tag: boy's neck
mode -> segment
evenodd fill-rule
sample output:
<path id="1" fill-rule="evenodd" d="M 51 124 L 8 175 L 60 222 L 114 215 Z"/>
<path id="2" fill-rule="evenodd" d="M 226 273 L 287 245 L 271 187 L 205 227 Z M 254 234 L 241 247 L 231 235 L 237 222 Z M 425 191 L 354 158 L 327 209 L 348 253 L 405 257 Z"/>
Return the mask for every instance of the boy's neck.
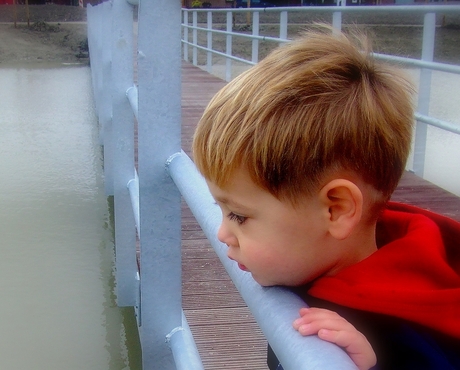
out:
<path id="1" fill-rule="evenodd" d="M 326 275 L 328 276 L 332 276 L 344 269 L 360 262 L 367 258 L 378 250 L 375 234 L 376 226 L 375 223 L 369 226 L 363 227 L 357 230 L 347 238 L 338 242 L 335 239 L 336 246 L 343 251 L 342 255 L 343 257 L 338 264 L 331 269 Z"/>

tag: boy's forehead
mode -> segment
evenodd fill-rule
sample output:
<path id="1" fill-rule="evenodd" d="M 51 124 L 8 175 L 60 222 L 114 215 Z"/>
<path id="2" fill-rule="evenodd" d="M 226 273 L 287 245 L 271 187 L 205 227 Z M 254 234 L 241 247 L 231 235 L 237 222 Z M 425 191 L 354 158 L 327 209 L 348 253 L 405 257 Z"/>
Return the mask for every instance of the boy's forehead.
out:
<path id="1" fill-rule="evenodd" d="M 240 201 L 257 193 L 265 191 L 257 186 L 252 180 L 246 170 L 238 169 L 233 173 L 231 178 L 227 184 L 223 187 L 218 186 L 215 182 L 206 179 L 207 184 L 212 195 L 217 202 L 234 207 L 245 208 L 245 202 Z"/>
<path id="2" fill-rule="evenodd" d="M 223 205 L 234 210 L 244 211 L 248 208 L 243 204 L 236 200 L 236 194 L 234 194 L 218 187 L 218 186 L 213 183 L 208 182 L 208 186 L 211 193 L 214 199 L 219 205 Z"/>

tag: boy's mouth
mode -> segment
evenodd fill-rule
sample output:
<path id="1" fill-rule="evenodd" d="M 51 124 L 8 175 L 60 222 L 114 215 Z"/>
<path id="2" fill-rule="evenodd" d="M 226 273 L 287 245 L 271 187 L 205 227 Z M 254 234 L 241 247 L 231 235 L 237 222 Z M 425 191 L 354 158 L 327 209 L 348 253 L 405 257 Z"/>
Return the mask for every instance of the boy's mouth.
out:
<path id="1" fill-rule="evenodd" d="M 243 271 L 249 272 L 249 269 L 244 265 L 240 263 L 233 258 L 229 256 L 228 255 L 229 260 L 230 258 L 231 260 L 236 262 L 239 268 Z"/>
<path id="2" fill-rule="evenodd" d="M 237 263 L 239 268 L 244 271 L 248 272 L 250 271 L 246 268 L 247 267 L 239 263 Z"/>

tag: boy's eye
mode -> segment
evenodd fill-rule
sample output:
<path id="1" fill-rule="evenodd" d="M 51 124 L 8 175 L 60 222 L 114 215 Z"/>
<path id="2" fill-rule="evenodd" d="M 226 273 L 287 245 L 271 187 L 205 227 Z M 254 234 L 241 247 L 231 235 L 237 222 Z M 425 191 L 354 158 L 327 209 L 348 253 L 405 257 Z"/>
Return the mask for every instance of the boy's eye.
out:
<path id="1" fill-rule="evenodd" d="M 232 212 L 230 212 L 227 216 L 231 221 L 235 221 L 236 222 L 240 225 L 242 225 L 247 219 L 247 217 L 241 216 L 236 214 Z"/>

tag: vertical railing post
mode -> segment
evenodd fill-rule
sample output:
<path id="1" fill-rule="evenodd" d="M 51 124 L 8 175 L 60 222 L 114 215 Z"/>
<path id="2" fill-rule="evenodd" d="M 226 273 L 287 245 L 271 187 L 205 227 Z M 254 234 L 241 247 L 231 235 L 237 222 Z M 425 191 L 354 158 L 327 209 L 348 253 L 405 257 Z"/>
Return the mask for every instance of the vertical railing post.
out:
<path id="1" fill-rule="evenodd" d="M 213 35 L 211 31 L 212 29 L 212 12 L 210 11 L 208 12 L 207 13 L 207 30 L 208 28 L 207 35 L 207 47 L 208 49 L 212 49 L 213 39 Z M 208 73 L 212 73 L 212 64 L 213 56 L 211 51 L 207 51 L 207 67 L 206 69 Z"/>
<path id="2" fill-rule="evenodd" d="M 99 120 L 101 127 L 104 155 L 104 175 L 105 193 L 108 197 L 114 194 L 113 163 L 113 154 L 114 150 L 113 145 L 112 120 L 112 109 L 111 92 L 112 84 L 111 65 L 112 61 L 111 52 L 111 46 L 110 42 L 106 42 L 112 33 L 112 2 L 105 2 L 101 4 L 102 16 L 100 20 L 102 29 L 101 36 L 107 38 L 101 43 L 102 53 L 101 57 L 102 75 L 102 88 Z"/>
<path id="3" fill-rule="evenodd" d="M 282 39 L 286 40 L 287 38 L 288 19 L 288 12 L 286 11 L 281 11 L 280 14 L 280 31 L 279 35 L 280 39 Z"/>
<path id="4" fill-rule="evenodd" d="M 101 117 L 103 92 L 104 87 L 103 84 L 103 61 L 104 45 L 102 40 L 104 33 L 104 24 L 103 20 L 104 14 L 104 9 L 102 5 L 100 6 L 88 7 L 88 31 L 92 34 L 88 34 L 89 40 L 90 53 L 92 64 L 91 68 L 92 72 L 94 97 L 95 95 L 96 110 L 99 122 L 99 142 L 102 146 L 104 142 L 102 123 L 100 117 Z"/>
<path id="5" fill-rule="evenodd" d="M 260 20 L 259 22 L 260 17 L 260 13 L 258 12 L 254 12 L 253 15 L 253 21 L 252 28 L 253 26 L 252 35 L 255 36 L 259 36 L 260 24 Z M 253 63 L 257 63 L 259 58 L 259 40 L 253 38 L 252 43 L 252 61 Z"/>
<path id="6" fill-rule="evenodd" d="M 189 30 L 187 26 L 189 25 L 189 15 L 188 11 L 184 9 L 183 11 L 182 9 L 183 15 L 183 22 L 185 27 L 183 29 L 183 36 L 185 43 L 184 41 L 183 48 L 183 57 L 185 61 L 189 62 L 188 48 L 189 50 L 188 44 L 189 36 L 188 38 L 189 32 Z"/>
<path id="7" fill-rule="evenodd" d="M 232 32 L 233 28 L 233 17 L 232 12 L 227 12 L 226 15 L 226 31 L 228 32 Z M 226 81 L 228 82 L 231 80 L 232 76 L 232 61 L 230 58 L 226 58 Z M 231 56 L 232 52 L 232 35 L 226 35 L 226 54 Z"/>
<path id="8" fill-rule="evenodd" d="M 119 306 L 135 306 L 138 292 L 136 279 L 137 273 L 135 222 L 127 183 L 135 177 L 134 170 L 134 116 L 125 92 L 133 85 L 133 7 L 125 0 L 113 0 L 113 33 L 111 34 L 113 59 L 112 64 L 112 131 L 114 142 L 113 162 L 114 166 L 114 203 L 115 225 L 116 269 L 117 302 Z"/>
<path id="9" fill-rule="evenodd" d="M 91 66 L 92 86 L 94 98 L 96 112 L 99 117 L 99 95 L 97 92 L 98 86 L 97 81 L 99 77 L 98 72 L 99 74 L 98 67 L 100 64 L 98 57 L 98 37 L 99 33 L 97 27 L 99 23 L 97 20 L 97 14 L 99 10 L 99 7 L 94 7 L 89 4 L 87 6 L 87 28 L 88 42 L 89 54 L 91 58 Z M 100 137 L 100 144 L 103 144 Z"/>
<path id="10" fill-rule="evenodd" d="M 193 65 L 197 66 L 197 52 L 198 50 L 196 46 L 198 44 L 197 33 L 198 32 L 196 28 L 198 24 L 197 19 L 197 11 L 195 11 L 191 14 L 193 14 L 193 27 L 196 27 L 192 30 L 193 44 Z"/>
<path id="11" fill-rule="evenodd" d="M 95 60 L 92 62 L 96 64 L 95 69 L 96 69 L 95 88 L 94 94 L 97 96 L 96 101 L 96 105 L 99 122 L 99 143 L 103 146 L 103 131 L 101 122 L 99 118 L 101 115 L 101 101 L 103 94 L 103 67 L 102 59 L 103 49 L 102 41 L 103 29 L 103 24 L 102 20 L 103 14 L 103 6 L 94 6 L 94 18 L 95 26 L 93 30 L 96 34 L 94 38 L 95 42 L 94 46 L 92 50 L 91 58 Z"/>
<path id="12" fill-rule="evenodd" d="M 181 212 L 180 194 L 165 169 L 166 162 L 170 156 L 181 150 L 181 47 L 180 43 L 181 27 L 181 0 L 157 0 L 155 1 L 142 1 L 139 6 L 138 31 L 139 56 L 138 61 L 138 159 L 139 181 L 140 223 L 141 240 L 140 245 L 141 337 L 143 369 L 175 369 L 172 352 L 165 340 L 168 334 L 182 326 L 181 289 Z"/>
<path id="13" fill-rule="evenodd" d="M 425 158 L 427 134 L 427 124 L 419 121 L 417 121 L 415 133 L 414 148 L 413 170 L 416 175 L 423 177 L 424 171 Z M 435 36 L 436 18 L 435 13 L 426 13 L 424 19 L 422 55 L 421 60 L 430 62 L 433 61 Z M 430 69 L 422 68 L 420 72 L 420 76 L 418 98 L 418 104 L 417 111 L 422 114 L 427 115 L 429 114 L 429 105 L 431 89 L 431 77 L 432 73 Z"/>
<path id="14" fill-rule="evenodd" d="M 340 33 L 342 25 L 342 12 L 338 11 L 340 12 L 333 12 L 332 25 L 334 30 L 338 33 Z"/>

